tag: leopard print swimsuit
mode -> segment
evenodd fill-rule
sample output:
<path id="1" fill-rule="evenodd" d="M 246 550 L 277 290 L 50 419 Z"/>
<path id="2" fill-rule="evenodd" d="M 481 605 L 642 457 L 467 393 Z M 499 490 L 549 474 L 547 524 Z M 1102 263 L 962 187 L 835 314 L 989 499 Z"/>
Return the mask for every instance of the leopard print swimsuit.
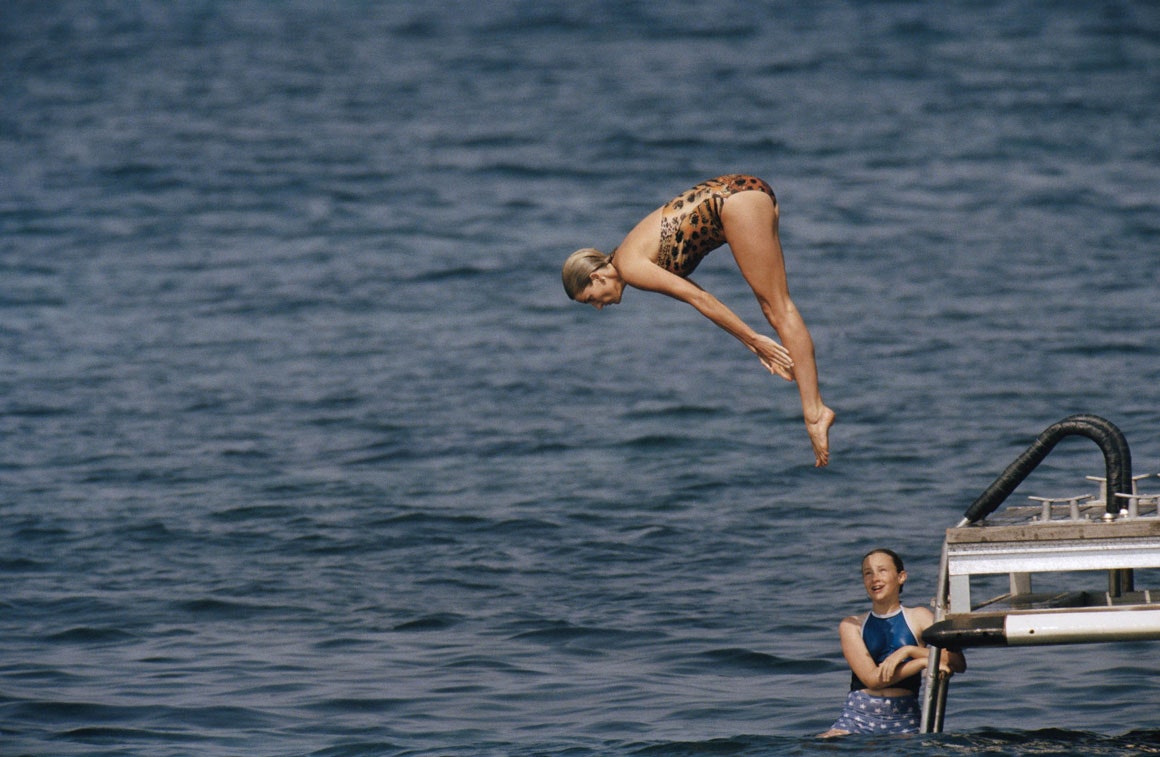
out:
<path id="1" fill-rule="evenodd" d="M 726 198 L 738 192 L 753 190 L 764 192 L 777 202 L 771 186 L 761 179 L 750 175 L 733 174 L 721 176 L 698 184 L 667 203 L 662 211 L 660 245 L 657 265 L 681 277 L 688 277 L 708 253 L 726 242 L 720 211 Z"/>

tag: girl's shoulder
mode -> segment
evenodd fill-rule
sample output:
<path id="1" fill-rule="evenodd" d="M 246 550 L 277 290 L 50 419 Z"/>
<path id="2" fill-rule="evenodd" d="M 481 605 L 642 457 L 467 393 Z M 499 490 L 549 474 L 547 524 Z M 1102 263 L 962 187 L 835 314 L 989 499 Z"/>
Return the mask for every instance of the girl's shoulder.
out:
<path id="1" fill-rule="evenodd" d="M 919 635 L 934 622 L 934 616 L 930 609 L 921 606 L 917 607 L 907 607 L 903 606 L 903 611 L 909 626 Z"/>
<path id="2" fill-rule="evenodd" d="M 869 611 L 865 613 L 847 616 L 840 622 L 840 627 L 856 627 L 860 630 L 869 615 Z"/>

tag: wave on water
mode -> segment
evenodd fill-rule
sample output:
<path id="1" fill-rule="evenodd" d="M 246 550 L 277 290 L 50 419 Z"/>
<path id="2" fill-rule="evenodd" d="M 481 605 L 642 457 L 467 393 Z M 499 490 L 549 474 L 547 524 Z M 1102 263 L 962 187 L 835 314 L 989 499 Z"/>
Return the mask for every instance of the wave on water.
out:
<path id="1" fill-rule="evenodd" d="M 549 744 L 535 747 L 512 743 L 481 742 L 476 745 L 442 752 L 447 755 L 474 755 L 478 757 L 725 757 L 773 757 L 882 754 L 903 757 L 955 757 L 984 754 L 1012 757 L 1123 757 L 1127 755 L 1160 754 L 1160 730 L 1135 730 L 1116 736 L 1059 729 L 1025 731 L 988 729 L 967 734 L 915 736 L 848 737 L 826 740 L 810 737 L 764 736 L 750 735 L 702 740 L 642 741 L 608 741 L 598 746 L 575 743 Z M 434 757 L 438 750 L 409 749 L 396 744 L 371 742 L 340 745 L 310 753 L 312 757 L 359 757 L 370 754 L 386 757 Z"/>
<path id="2" fill-rule="evenodd" d="M 1073 731 L 1065 729 L 1045 729 L 1025 731 L 1000 729 L 982 729 L 964 734 L 945 734 L 923 737 L 928 749 L 924 753 L 942 757 L 984 754 L 1009 755 L 1016 757 L 1030 757 L 1034 755 L 1064 755 L 1078 757 L 1119 757 L 1130 755 L 1160 754 L 1160 729 L 1128 730 L 1123 735 L 1107 735 L 1084 731 Z M 1125 710 L 1126 720 L 1131 719 L 1130 710 Z"/>

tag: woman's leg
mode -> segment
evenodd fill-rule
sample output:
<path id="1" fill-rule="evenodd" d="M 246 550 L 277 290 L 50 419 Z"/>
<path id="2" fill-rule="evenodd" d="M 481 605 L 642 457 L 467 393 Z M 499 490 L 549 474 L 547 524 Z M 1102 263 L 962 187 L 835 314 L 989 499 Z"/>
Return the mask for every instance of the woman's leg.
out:
<path id="1" fill-rule="evenodd" d="M 790 297 L 778 229 L 778 210 L 771 197 L 759 191 L 745 191 L 727 198 L 722 207 L 721 216 L 726 238 L 741 272 L 756 296 L 763 313 L 794 360 L 794 372 L 803 408 L 803 414 L 818 466 L 827 465 L 829 458 L 829 429 L 835 418 L 834 412 L 823 403 L 819 387 L 813 341 L 801 316 Z"/>

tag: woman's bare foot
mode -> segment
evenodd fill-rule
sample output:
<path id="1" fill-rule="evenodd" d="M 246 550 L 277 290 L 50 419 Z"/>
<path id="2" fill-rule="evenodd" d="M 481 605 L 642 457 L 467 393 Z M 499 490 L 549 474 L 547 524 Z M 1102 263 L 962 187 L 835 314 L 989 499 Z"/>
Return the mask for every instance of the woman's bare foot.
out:
<path id="1" fill-rule="evenodd" d="M 816 459 L 815 467 L 822 467 L 827 465 L 829 461 L 829 428 L 834 422 L 836 415 L 830 408 L 823 406 L 821 412 L 814 421 L 806 420 L 806 426 L 815 455 Z"/>

